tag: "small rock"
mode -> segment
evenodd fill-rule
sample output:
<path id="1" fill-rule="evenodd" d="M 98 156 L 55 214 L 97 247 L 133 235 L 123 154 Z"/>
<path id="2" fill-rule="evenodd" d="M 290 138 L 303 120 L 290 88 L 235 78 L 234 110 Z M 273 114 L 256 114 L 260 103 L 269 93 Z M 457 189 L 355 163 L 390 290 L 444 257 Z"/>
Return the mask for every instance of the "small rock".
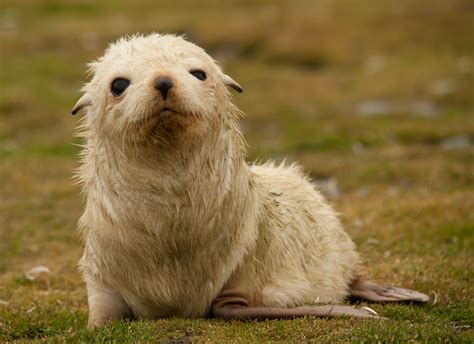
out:
<path id="1" fill-rule="evenodd" d="M 412 188 L 414 184 L 411 180 L 404 178 L 401 179 L 397 181 L 399 182 L 397 184 L 400 189 L 407 189 Z"/>
<path id="2" fill-rule="evenodd" d="M 431 90 L 434 95 L 441 96 L 447 95 L 452 93 L 456 90 L 456 86 L 454 82 L 451 80 L 447 79 L 445 80 L 439 80 L 434 82 L 431 87 Z"/>
<path id="3" fill-rule="evenodd" d="M 329 177 L 327 178 L 323 178 L 317 179 L 312 182 L 314 186 L 323 192 L 328 196 L 335 199 L 341 196 L 341 192 L 338 186 L 337 180 L 335 178 Z"/>
<path id="4" fill-rule="evenodd" d="M 378 116 L 387 115 L 391 108 L 389 102 L 382 100 L 370 100 L 357 104 L 355 110 L 357 115 L 364 116 Z"/>
<path id="5" fill-rule="evenodd" d="M 50 269 L 44 266 L 36 266 L 30 270 L 25 274 L 25 278 L 31 281 L 33 281 L 37 279 L 42 279 L 46 278 L 51 274 Z"/>
<path id="6" fill-rule="evenodd" d="M 370 57 L 369 57 L 365 63 L 364 69 L 367 74 L 373 74 L 380 71 L 384 69 L 385 64 L 384 60 L 381 56 L 375 55 Z"/>
<path id="7" fill-rule="evenodd" d="M 412 112 L 414 115 L 422 117 L 431 117 L 437 115 L 438 111 L 438 110 L 434 103 L 429 101 L 419 100 L 421 101 L 416 101 L 409 104 L 408 107 L 408 111 Z"/>
<path id="8" fill-rule="evenodd" d="M 3 141 L 4 140 L 0 141 L 0 150 L 6 153 L 14 153 L 20 149 L 20 147 L 18 143 L 12 140 L 7 140 Z"/>
<path id="9" fill-rule="evenodd" d="M 364 223 L 363 222 L 361 219 L 355 219 L 352 223 L 352 227 L 357 229 L 361 229 L 362 228 Z"/>
<path id="10" fill-rule="evenodd" d="M 352 152 L 357 155 L 363 153 L 366 149 L 364 144 L 360 142 L 355 142 L 352 146 Z"/>
<path id="11" fill-rule="evenodd" d="M 471 145 L 471 140 L 469 136 L 467 135 L 457 135 L 459 136 L 455 136 L 444 139 L 440 144 L 442 149 L 447 150 L 457 150 L 469 148 Z"/>
<path id="12" fill-rule="evenodd" d="M 230 60 L 238 57 L 240 52 L 238 46 L 229 42 L 225 43 L 222 43 L 214 47 L 211 52 L 212 52 L 213 56 L 217 56 L 220 60 Z"/>
<path id="13" fill-rule="evenodd" d="M 357 189 L 355 193 L 356 196 L 361 198 L 366 197 L 369 195 L 369 189 L 367 187 L 363 187 L 358 189 Z"/>
<path id="14" fill-rule="evenodd" d="M 5 31 L 18 31 L 19 23 L 19 14 L 17 10 L 12 8 L 8 8 L 1 11 L 3 12 L 1 17 L 0 18 L 0 30 Z"/>
<path id="15" fill-rule="evenodd" d="M 400 189 L 398 187 L 392 186 L 387 189 L 387 192 L 388 196 L 393 197 L 395 197 L 399 195 L 400 193 Z"/>
<path id="16" fill-rule="evenodd" d="M 9 302 L 4 300 L 0 300 L 0 306 L 6 306 L 10 303 Z"/>
<path id="17" fill-rule="evenodd" d="M 466 74 L 472 71 L 472 63 L 470 58 L 466 56 L 463 57 L 461 57 L 457 62 L 457 69 L 462 73 Z"/>
<path id="18" fill-rule="evenodd" d="M 375 238 L 371 237 L 367 239 L 366 242 L 367 244 L 372 245 L 377 245 L 379 244 L 379 240 Z"/>

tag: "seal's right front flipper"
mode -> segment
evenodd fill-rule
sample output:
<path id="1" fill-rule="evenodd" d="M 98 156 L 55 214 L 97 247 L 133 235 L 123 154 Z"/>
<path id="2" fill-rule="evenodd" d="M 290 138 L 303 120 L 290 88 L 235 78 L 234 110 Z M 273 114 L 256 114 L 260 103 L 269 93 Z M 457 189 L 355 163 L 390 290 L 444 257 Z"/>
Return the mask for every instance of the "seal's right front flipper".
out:
<path id="1" fill-rule="evenodd" d="M 335 305 L 313 306 L 303 306 L 292 308 L 260 307 L 249 307 L 247 300 L 240 293 L 233 291 L 222 291 L 212 304 L 212 313 L 214 317 L 229 320 L 233 319 L 244 320 L 288 319 L 307 316 L 318 317 L 353 317 L 367 319 L 382 319 L 375 312 L 364 309 L 359 309 L 349 306 Z"/>

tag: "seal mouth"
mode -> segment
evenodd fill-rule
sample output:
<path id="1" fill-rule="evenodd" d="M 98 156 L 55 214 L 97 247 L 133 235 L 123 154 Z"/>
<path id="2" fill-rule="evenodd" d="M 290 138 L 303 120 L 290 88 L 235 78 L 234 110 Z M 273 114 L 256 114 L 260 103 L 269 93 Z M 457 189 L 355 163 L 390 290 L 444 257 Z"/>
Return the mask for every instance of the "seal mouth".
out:
<path id="1" fill-rule="evenodd" d="M 155 116 L 165 118 L 169 116 L 178 114 L 175 110 L 167 107 L 164 107 L 155 114 Z"/>
<path id="2" fill-rule="evenodd" d="M 159 126 L 166 125 L 170 123 L 173 123 L 177 121 L 181 121 L 184 117 L 183 116 L 182 117 L 180 112 L 179 112 L 173 108 L 168 107 L 164 107 L 159 109 L 152 113 L 152 115 L 148 118 L 148 122 L 149 120 L 151 126 Z"/>
<path id="3" fill-rule="evenodd" d="M 147 117 L 142 120 L 140 125 L 144 133 L 150 133 L 156 131 L 160 133 L 170 133 L 180 128 L 184 128 L 190 125 L 190 117 L 185 115 L 184 113 L 173 107 L 173 108 L 165 106 L 166 107 L 159 107 L 153 110 L 155 111 L 149 113 Z"/>
<path id="4" fill-rule="evenodd" d="M 173 110 L 167 107 L 164 107 L 159 113 L 159 115 L 162 114 L 170 112 L 174 112 Z"/>

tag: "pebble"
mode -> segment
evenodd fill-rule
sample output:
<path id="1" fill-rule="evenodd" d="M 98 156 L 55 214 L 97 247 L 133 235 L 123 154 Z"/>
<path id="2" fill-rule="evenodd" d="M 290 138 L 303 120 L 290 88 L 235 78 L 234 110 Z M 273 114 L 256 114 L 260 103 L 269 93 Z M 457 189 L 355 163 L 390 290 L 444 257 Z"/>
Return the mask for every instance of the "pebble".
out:
<path id="1" fill-rule="evenodd" d="M 434 95 L 441 96 L 447 95 L 452 93 L 456 90 L 456 86 L 454 82 L 454 81 L 447 79 L 443 80 L 438 80 L 433 83 L 431 87 L 431 91 Z"/>
<path id="2" fill-rule="evenodd" d="M 455 136 L 447 138 L 443 140 L 442 140 L 440 144 L 442 149 L 447 150 L 457 150 L 469 148 L 471 145 L 471 140 L 469 136 L 467 135 L 457 135 L 459 136 Z"/>
<path id="3" fill-rule="evenodd" d="M 329 178 L 321 178 L 317 179 L 312 182 L 315 187 L 320 190 L 328 196 L 333 199 L 337 198 L 341 196 L 341 191 L 338 185 L 338 183 L 336 179 L 332 177 L 327 177 Z"/>
<path id="4" fill-rule="evenodd" d="M 366 117 L 381 116 L 386 115 L 391 111 L 391 107 L 388 101 L 382 100 L 368 100 L 357 104 L 355 110 L 357 115 Z"/>
<path id="5" fill-rule="evenodd" d="M 39 278 L 43 278 L 48 276 L 52 273 L 51 272 L 46 266 L 36 266 L 25 273 L 25 278 L 31 281 L 33 281 Z"/>

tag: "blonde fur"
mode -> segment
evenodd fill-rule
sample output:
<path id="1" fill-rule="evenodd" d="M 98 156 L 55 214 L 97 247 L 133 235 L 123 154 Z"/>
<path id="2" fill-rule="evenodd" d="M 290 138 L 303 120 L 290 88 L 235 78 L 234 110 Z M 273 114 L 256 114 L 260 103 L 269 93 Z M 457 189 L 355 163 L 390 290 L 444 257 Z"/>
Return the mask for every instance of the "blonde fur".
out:
<path id="1" fill-rule="evenodd" d="M 267 164 L 250 166 L 244 162 L 245 149 L 243 140 L 236 124 L 241 112 L 232 104 L 226 85 L 233 82 L 201 48 L 177 36 L 152 34 L 124 38 L 109 46 L 104 56 L 90 65 L 93 78 L 83 89 L 84 93 L 75 110 L 83 107 L 88 111 L 79 130 L 85 141 L 78 178 L 85 194 L 85 209 L 79 223 L 84 239 L 84 253 L 80 265 L 88 289 L 90 313 L 89 325 L 93 327 L 128 315 L 149 318 L 172 316 L 201 317 L 209 313 L 211 302 L 224 287 L 241 291 L 253 306 L 291 307 L 306 304 L 340 302 L 347 294 L 349 285 L 359 271 L 359 259 L 352 241 L 342 228 L 334 211 L 296 166 Z M 169 76 L 175 82 L 166 103 L 151 84 L 159 76 Z M 115 77 L 126 77 L 132 82 L 121 97 L 110 95 L 110 84 Z M 199 80 L 188 72 L 196 67 L 208 73 L 205 81 Z M 175 111 L 157 114 L 165 106 Z"/>

